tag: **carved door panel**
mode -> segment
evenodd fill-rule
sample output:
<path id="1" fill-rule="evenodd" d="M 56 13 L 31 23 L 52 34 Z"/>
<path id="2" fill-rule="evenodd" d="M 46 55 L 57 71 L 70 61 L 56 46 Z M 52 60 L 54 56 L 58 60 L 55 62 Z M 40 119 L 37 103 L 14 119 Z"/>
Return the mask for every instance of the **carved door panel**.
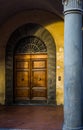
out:
<path id="1" fill-rule="evenodd" d="M 32 63 L 31 76 L 32 76 L 31 85 L 31 99 L 34 100 L 46 100 L 47 98 L 47 63 L 46 59 L 33 59 L 31 63 Z"/>
<path id="2" fill-rule="evenodd" d="M 27 55 L 19 54 L 21 55 L 16 55 L 15 58 L 15 67 L 14 82 L 15 82 L 14 89 L 14 95 L 15 101 L 24 101 L 41 100 L 47 100 L 47 55 Z"/>
<path id="3" fill-rule="evenodd" d="M 30 77 L 29 79 L 30 75 L 30 63 L 29 59 L 25 59 L 24 57 L 21 57 L 21 54 L 20 56 L 16 56 L 15 59 L 15 73 L 14 78 L 15 82 L 15 86 L 14 90 L 16 90 L 14 92 L 15 96 L 15 100 L 29 100 L 30 98 Z"/>

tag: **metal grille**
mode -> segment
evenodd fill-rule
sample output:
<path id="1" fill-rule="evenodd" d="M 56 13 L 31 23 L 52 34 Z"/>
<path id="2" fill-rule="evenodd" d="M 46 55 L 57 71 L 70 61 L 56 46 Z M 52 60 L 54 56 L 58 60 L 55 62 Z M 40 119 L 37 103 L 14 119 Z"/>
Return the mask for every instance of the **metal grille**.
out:
<path id="1" fill-rule="evenodd" d="M 16 54 L 21 53 L 31 53 L 29 54 L 34 53 L 43 52 L 43 53 L 47 52 L 47 48 L 43 41 L 41 40 L 37 37 L 33 36 L 29 36 L 29 37 L 22 38 L 18 43 L 16 47 L 15 52 Z"/>

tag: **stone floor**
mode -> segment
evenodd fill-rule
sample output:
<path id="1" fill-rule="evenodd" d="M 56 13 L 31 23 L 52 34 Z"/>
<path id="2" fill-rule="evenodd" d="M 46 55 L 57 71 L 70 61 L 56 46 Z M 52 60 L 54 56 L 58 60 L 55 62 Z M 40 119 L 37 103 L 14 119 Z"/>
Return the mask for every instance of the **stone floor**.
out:
<path id="1" fill-rule="evenodd" d="M 63 107 L 61 106 L 55 106 L 57 107 L 53 106 L 0 106 L 0 130 L 60 130 L 62 129 L 63 121 Z"/>

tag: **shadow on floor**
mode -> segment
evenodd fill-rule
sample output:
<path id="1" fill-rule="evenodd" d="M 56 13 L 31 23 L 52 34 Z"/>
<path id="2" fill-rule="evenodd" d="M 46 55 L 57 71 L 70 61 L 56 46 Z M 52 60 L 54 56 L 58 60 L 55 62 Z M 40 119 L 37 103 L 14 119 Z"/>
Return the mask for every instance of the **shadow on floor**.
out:
<path id="1" fill-rule="evenodd" d="M 60 130 L 62 129 L 63 121 L 63 106 L 0 106 L 0 130 Z"/>

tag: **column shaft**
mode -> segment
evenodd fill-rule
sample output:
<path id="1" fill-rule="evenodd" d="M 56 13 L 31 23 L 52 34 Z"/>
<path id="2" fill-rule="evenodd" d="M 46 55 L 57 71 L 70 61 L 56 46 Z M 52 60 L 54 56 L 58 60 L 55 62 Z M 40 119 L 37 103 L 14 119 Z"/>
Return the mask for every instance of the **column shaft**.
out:
<path id="1" fill-rule="evenodd" d="M 65 35 L 64 42 L 65 40 L 64 51 L 64 65 L 65 69 L 64 76 L 64 123 L 63 130 L 83 130 L 82 123 L 82 29 L 82 16 L 81 12 L 77 9 L 76 8 L 71 10 L 68 5 L 68 9 L 66 6 L 67 12 L 65 14 L 65 29 L 64 31 Z M 70 0 L 68 1 L 72 1 L 74 0 Z"/>

